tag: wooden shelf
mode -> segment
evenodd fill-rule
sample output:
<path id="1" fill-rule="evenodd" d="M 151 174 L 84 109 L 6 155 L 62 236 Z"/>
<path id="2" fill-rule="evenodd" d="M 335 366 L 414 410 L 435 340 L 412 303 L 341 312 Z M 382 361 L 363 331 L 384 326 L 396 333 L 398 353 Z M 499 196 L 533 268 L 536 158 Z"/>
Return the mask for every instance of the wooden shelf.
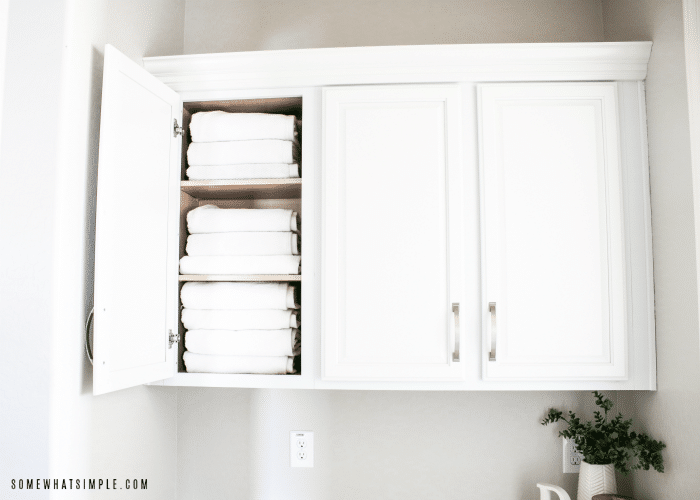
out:
<path id="1" fill-rule="evenodd" d="M 282 274 L 268 275 L 196 275 L 189 274 L 185 275 L 179 275 L 179 281 L 183 282 L 190 281 L 234 281 L 257 282 L 297 282 L 301 281 L 301 275 L 286 275 Z"/>
<path id="2" fill-rule="evenodd" d="M 251 179 L 229 180 L 181 180 L 181 190 L 191 196 L 201 199 L 288 199 L 301 197 L 302 178 L 292 178 L 288 179 Z"/>

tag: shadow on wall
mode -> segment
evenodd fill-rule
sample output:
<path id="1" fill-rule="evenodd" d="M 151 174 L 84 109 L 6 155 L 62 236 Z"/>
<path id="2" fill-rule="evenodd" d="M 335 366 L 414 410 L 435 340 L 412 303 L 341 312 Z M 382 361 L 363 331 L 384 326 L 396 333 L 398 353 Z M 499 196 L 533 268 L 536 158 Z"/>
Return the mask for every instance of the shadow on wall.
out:
<path id="1" fill-rule="evenodd" d="M 87 318 L 93 306 L 94 282 L 95 240 L 97 180 L 98 159 L 100 130 L 101 103 L 104 57 L 103 53 L 93 46 L 91 53 L 91 90 L 89 125 L 89 147 L 88 163 L 83 167 L 87 169 L 85 189 L 85 226 L 84 230 L 85 244 L 85 258 L 83 270 L 84 282 L 83 288 L 84 292 L 83 310 L 84 318 Z M 92 380 L 93 374 L 92 365 L 85 354 L 83 361 L 81 394 L 91 394 L 93 387 Z"/>

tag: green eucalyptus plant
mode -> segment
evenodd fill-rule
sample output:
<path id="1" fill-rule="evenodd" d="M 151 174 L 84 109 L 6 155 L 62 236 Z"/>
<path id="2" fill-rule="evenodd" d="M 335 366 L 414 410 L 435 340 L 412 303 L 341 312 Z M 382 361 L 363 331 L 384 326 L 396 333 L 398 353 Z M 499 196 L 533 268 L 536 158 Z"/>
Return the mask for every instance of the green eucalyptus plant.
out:
<path id="1" fill-rule="evenodd" d="M 621 413 L 608 421 L 608 414 L 614 403 L 596 390 L 594 394 L 597 406 L 604 411 L 594 411 L 594 422 L 588 421 L 584 422 L 572 412 L 568 411 L 568 418 L 565 418 L 562 411 L 550 408 L 545 419 L 541 422 L 544 426 L 562 420 L 568 424 L 568 428 L 559 432 L 559 436 L 572 440 L 588 464 L 597 465 L 614 464 L 615 469 L 626 475 L 632 470 L 641 469 L 647 470 L 651 467 L 659 472 L 664 472 L 663 458 L 661 452 L 666 446 L 663 442 L 652 440 L 648 435 L 630 431 L 632 420 L 624 420 Z"/>

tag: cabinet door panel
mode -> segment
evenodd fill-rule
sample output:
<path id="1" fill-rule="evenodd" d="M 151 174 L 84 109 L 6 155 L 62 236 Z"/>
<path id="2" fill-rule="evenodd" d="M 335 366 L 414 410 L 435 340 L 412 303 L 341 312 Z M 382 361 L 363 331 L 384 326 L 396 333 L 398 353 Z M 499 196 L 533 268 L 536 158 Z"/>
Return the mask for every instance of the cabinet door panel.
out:
<path id="1" fill-rule="evenodd" d="M 448 189 L 449 168 L 457 159 L 458 92 L 455 86 L 326 88 L 324 95 L 324 218 L 324 378 L 353 379 L 388 379 L 453 378 L 461 376 L 460 364 L 452 362 L 450 349 L 453 345 L 449 255 L 450 248 L 448 215 L 451 201 Z"/>
<path id="2" fill-rule="evenodd" d="M 616 84 L 547 84 L 485 85 L 480 87 L 480 120 L 482 152 L 484 261 L 485 265 L 484 342 L 488 350 L 495 341 L 495 360 L 485 361 L 485 377 L 490 378 L 579 379 L 604 378 L 613 380 L 626 378 L 627 370 L 622 209 L 616 97 Z"/>
<path id="3" fill-rule="evenodd" d="M 95 276 L 94 393 L 99 394 L 170 377 L 174 374 L 177 348 L 168 346 L 168 331 L 177 332 L 178 191 L 181 140 L 173 135 L 173 119 L 181 123 L 182 105 L 179 96 L 111 46 L 107 46 L 105 53 L 97 202 Z"/>

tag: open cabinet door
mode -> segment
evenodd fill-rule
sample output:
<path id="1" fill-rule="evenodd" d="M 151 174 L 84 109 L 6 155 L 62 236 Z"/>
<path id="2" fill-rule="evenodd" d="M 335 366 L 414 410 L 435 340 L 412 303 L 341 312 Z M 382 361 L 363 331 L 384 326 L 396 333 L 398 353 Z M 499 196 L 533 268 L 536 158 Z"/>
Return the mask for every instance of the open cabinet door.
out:
<path id="1" fill-rule="evenodd" d="M 171 377 L 176 370 L 177 344 L 170 341 L 170 333 L 178 333 L 178 245 L 180 161 L 182 138 L 174 133 L 174 121 L 182 125 L 182 102 L 180 96 L 110 45 L 105 50 L 98 171 L 95 258 L 94 311 L 94 368 L 93 391 L 96 395 Z"/>

